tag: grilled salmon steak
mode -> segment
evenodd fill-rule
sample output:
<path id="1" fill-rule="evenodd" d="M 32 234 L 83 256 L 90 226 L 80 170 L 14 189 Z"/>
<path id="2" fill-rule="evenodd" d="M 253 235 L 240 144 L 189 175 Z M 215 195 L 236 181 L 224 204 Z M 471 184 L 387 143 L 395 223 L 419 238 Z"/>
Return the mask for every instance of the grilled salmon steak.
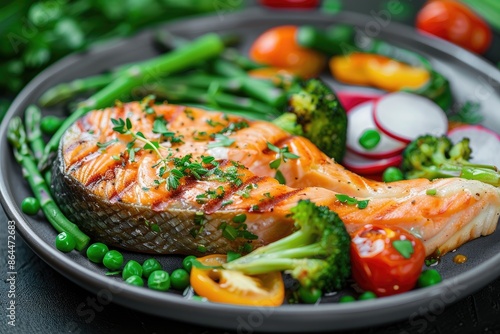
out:
<path id="1" fill-rule="evenodd" d="M 294 226 L 288 211 L 301 199 L 309 199 L 319 205 L 325 205 L 339 214 L 351 234 L 367 223 L 379 223 L 405 228 L 422 238 L 428 255 L 438 251 L 443 254 L 474 238 L 494 233 L 500 214 L 500 190 L 485 183 L 457 178 L 433 180 L 419 179 L 388 183 L 372 181 L 350 172 L 324 154 L 307 139 L 291 135 L 268 122 L 254 121 L 191 107 L 167 104 L 154 105 L 146 102 L 134 102 L 88 113 L 69 128 L 62 138 L 52 173 L 52 191 L 63 212 L 85 232 L 95 239 L 116 247 L 141 252 L 168 254 L 196 254 L 246 250 L 270 243 L 293 232 Z M 369 200 L 368 206 L 363 209 L 340 202 L 335 194 L 350 195 L 359 200 Z M 275 177 L 277 173 L 286 182 L 281 185 Z M 436 189 L 436 195 L 427 195 L 428 189 Z"/>

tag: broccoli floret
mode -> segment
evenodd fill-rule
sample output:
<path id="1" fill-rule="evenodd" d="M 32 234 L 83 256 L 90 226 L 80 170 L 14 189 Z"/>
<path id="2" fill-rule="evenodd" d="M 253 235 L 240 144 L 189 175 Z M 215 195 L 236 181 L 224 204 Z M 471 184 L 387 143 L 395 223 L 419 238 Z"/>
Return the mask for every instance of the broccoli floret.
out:
<path id="1" fill-rule="evenodd" d="M 277 271 L 283 271 L 289 274 L 299 282 L 301 286 L 307 289 L 319 289 L 324 292 L 341 289 L 350 275 L 350 237 L 342 221 L 337 214 L 325 206 L 318 206 L 309 200 L 301 200 L 291 211 L 297 230 L 290 235 L 267 245 L 259 248 L 244 256 L 223 265 L 224 268 L 239 271 L 249 275 L 262 274 Z"/>
<path id="2" fill-rule="evenodd" d="M 303 136 L 304 132 L 302 127 L 297 121 L 297 115 L 292 113 L 283 113 L 283 114 L 273 120 L 272 123 L 273 123 L 282 129 L 290 133 L 290 134 Z"/>
<path id="3" fill-rule="evenodd" d="M 312 141 L 318 148 L 338 162 L 341 162 L 345 154 L 347 131 L 347 117 L 346 112 L 333 91 L 319 78 L 315 78 L 301 82 L 298 87 L 292 88 L 288 104 L 288 112 L 275 120 L 275 124 L 292 133 L 302 135 Z"/>
<path id="4" fill-rule="evenodd" d="M 408 144 L 403 153 L 402 170 L 406 179 L 423 178 L 430 179 L 452 177 L 459 177 L 476 180 L 491 184 L 496 186 L 500 186 L 500 176 L 495 166 L 476 164 L 470 162 L 472 151 L 469 144 L 469 139 L 465 138 L 455 144 L 445 135 L 438 137 L 431 135 L 422 135 Z"/>

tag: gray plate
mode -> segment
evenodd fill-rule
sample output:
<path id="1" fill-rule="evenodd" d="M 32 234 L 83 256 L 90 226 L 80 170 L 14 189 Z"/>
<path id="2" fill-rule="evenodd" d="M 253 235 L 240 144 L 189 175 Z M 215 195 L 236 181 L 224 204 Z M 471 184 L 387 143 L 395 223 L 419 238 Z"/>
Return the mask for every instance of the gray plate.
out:
<path id="1" fill-rule="evenodd" d="M 7 122 L 15 115 L 22 115 L 24 110 L 30 103 L 34 103 L 45 90 L 57 83 L 94 74 L 122 63 L 148 58 L 158 53 L 152 42 L 152 32 L 144 32 L 136 37 L 104 45 L 82 54 L 68 57 L 44 71 L 21 92 L 12 105 L 1 127 L 0 156 L 0 186 L 2 203 L 7 213 L 17 224 L 17 229 L 36 254 L 64 276 L 98 295 L 102 300 L 107 299 L 134 309 L 160 316 L 205 325 L 237 330 L 245 332 L 262 331 L 288 332 L 351 329 L 409 318 L 417 329 L 424 329 L 425 320 L 415 318 L 419 313 L 433 316 L 442 312 L 445 305 L 455 302 L 483 287 L 500 275 L 500 232 L 473 241 L 461 247 L 457 252 L 470 258 L 465 264 L 459 265 L 452 263 L 453 253 L 447 254 L 436 267 L 443 275 L 444 282 L 435 286 L 385 298 L 346 304 L 334 303 L 341 293 L 326 299 L 320 305 L 284 305 L 278 308 L 255 308 L 209 303 L 203 303 L 185 299 L 178 293 L 163 293 L 127 285 L 118 278 L 105 276 L 103 268 L 88 261 L 84 255 L 75 251 L 68 254 L 60 253 L 54 246 L 56 233 L 42 216 L 28 217 L 21 212 L 20 201 L 31 193 L 13 157 L 6 139 Z M 240 33 L 245 37 L 242 49 L 245 53 L 253 39 L 267 28 L 284 24 L 312 24 L 323 26 L 338 22 L 351 23 L 371 34 L 418 52 L 429 58 L 438 70 L 450 79 L 457 104 L 468 99 L 481 102 L 486 125 L 500 133 L 500 72 L 485 61 L 453 45 L 418 35 L 413 29 L 397 24 L 390 24 L 378 33 L 380 26 L 375 18 L 347 13 L 331 17 L 317 12 L 276 12 L 259 9 L 253 9 L 242 12 L 198 19 L 177 21 L 163 28 L 190 38 L 209 31 L 232 32 Z M 179 266 L 181 258 L 173 256 L 158 257 L 168 271 Z M 125 258 L 143 261 L 146 256 L 124 252 Z M 44 113 L 61 113 L 61 110 L 45 110 Z"/>

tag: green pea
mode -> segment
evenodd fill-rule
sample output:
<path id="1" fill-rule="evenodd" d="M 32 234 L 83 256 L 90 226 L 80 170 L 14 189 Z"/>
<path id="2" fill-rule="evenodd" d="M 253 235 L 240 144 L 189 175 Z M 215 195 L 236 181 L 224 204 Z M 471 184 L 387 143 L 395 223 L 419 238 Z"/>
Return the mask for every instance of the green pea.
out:
<path id="1" fill-rule="evenodd" d="M 420 275 L 418 279 L 417 284 L 419 287 L 426 287 L 434 285 L 439 283 L 443 280 L 440 274 L 437 270 L 433 269 L 427 269 L 429 270 L 424 270 Z"/>
<path id="2" fill-rule="evenodd" d="M 353 296 L 347 295 L 342 296 L 339 300 L 339 303 L 344 303 L 356 301 L 356 300 Z"/>
<path id="3" fill-rule="evenodd" d="M 149 276 L 148 280 L 148 284 L 147 282 L 149 288 L 160 291 L 166 291 L 170 288 L 170 284 L 171 284 L 169 275 L 166 271 L 162 270 L 157 270 L 153 272 Z"/>
<path id="4" fill-rule="evenodd" d="M 89 260 L 95 263 L 102 263 L 103 259 L 105 255 L 109 250 L 107 246 L 102 243 L 98 242 L 91 245 L 87 248 L 86 254 Z"/>
<path id="5" fill-rule="evenodd" d="M 192 267 L 192 260 L 195 260 L 196 258 L 196 256 L 190 255 L 183 259 L 182 264 L 183 268 L 188 272 L 190 272 Z"/>
<path id="6" fill-rule="evenodd" d="M 358 140 L 359 144 L 364 148 L 369 150 L 374 148 L 377 146 L 381 139 L 381 135 L 380 134 L 377 130 L 373 129 L 368 129 L 363 132 Z"/>
<path id="7" fill-rule="evenodd" d="M 102 261 L 105 267 L 111 270 L 118 270 L 123 264 L 124 260 L 123 255 L 119 252 L 115 250 L 109 250 L 104 256 L 103 261 Z"/>
<path id="8" fill-rule="evenodd" d="M 404 178 L 403 172 L 400 169 L 396 167 L 388 167 L 383 173 L 382 177 L 384 182 L 391 182 L 403 180 Z"/>
<path id="9" fill-rule="evenodd" d="M 144 286 L 144 282 L 142 278 L 143 277 L 141 277 L 137 275 L 133 275 L 131 276 L 130 276 L 124 281 L 128 284 L 138 286 Z"/>
<path id="10" fill-rule="evenodd" d="M 366 291 L 359 296 L 358 300 L 364 300 L 375 299 L 377 298 L 376 294 L 370 291 Z"/>
<path id="11" fill-rule="evenodd" d="M 179 290 L 184 290 L 188 285 L 189 287 L 190 280 L 189 273 L 184 269 L 175 269 L 171 274 L 170 277 L 171 284 L 173 288 Z"/>
<path id="12" fill-rule="evenodd" d="M 60 127 L 64 121 L 65 120 L 58 117 L 49 115 L 42 118 L 40 125 L 40 128 L 43 133 L 51 135 L 55 133 Z"/>
<path id="13" fill-rule="evenodd" d="M 69 252 L 75 249 L 76 245 L 76 240 L 73 235 L 69 234 L 65 232 L 62 232 L 58 234 L 56 238 L 55 243 L 57 249 L 63 252 Z"/>
<path id="14" fill-rule="evenodd" d="M 125 281 L 126 280 L 131 276 L 142 276 L 143 272 L 143 268 L 142 267 L 137 261 L 131 260 L 125 264 L 125 265 L 122 272 L 122 277 Z"/>
<path id="15" fill-rule="evenodd" d="M 27 197 L 22 201 L 21 206 L 21 208 L 24 213 L 30 215 L 36 215 L 40 209 L 40 203 L 36 198 L 32 197 Z"/>
<path id="16" fill-rule="evenodd" d="M 305 288 L 301 286 L 298 290 L 299 297 L 300 299 L 303 303 L 312 304 L 316 303 L 321 297 L 323 292 L 319 289 L 314 289 L 316 288 L 310 289 Z"/>
<path id="17" fill-rule="evenodd" d="M 144 261 L 142 267 L 143 272 L 142 272 L 144 277 L 147 278 L 149 277 L 151 273 L 157 270 L 161 270 L 162 269 L 162 265 L 156 259 L 152 258 L 151 258 Z"/>

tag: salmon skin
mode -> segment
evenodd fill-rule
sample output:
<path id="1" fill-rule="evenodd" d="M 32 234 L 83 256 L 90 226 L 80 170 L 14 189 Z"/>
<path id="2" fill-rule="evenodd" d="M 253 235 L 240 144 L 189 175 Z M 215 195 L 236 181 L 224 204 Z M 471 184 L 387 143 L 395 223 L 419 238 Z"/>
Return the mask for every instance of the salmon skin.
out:
<path id="1" fill-rule="evenodd" d="M 292 207 L 301 199 L 309 199 L 319 205 L 325 205 L 339 214 L 349 232 L 353 233 L 367 223 L 376 223 L 405 228 L 422 238 L 428 255 L 439 251 L 443 254 L 474 238 L 494 233 L 500 213 L 500 193 L 497 188 L 480 182 L 456 178 L 433 180 L 419 179 L 388 183 L 372 181 L 350 172 L 324 154 L 305 138 L 291 135 L 268 122 L 254 121 L 191 107 L 167 104 L 151 105 L 140 101 L 88 113 L 69 128 L 62 138 L 52 173 L 52 190 L 61 210 L 85 232 L 95 239 L 116 247 L 139 252 L 167 254 L 191 254 L 224 253 L 228 251 L 244 251 L 270 243 L 294 232 L 294 226 L 289 214 Z M 370 201 L 365 210 L 339 201 L 337 193 Z M 279 169 L 287 183 L 281 185 L 274 177 Z M 272 161 L 280 160 L 278 168 L 271 168 Z M 436 195 L 427 195 L 428 189 L 436 189 Z M 285 159 L 282 152 L 293 153 Z"/>

